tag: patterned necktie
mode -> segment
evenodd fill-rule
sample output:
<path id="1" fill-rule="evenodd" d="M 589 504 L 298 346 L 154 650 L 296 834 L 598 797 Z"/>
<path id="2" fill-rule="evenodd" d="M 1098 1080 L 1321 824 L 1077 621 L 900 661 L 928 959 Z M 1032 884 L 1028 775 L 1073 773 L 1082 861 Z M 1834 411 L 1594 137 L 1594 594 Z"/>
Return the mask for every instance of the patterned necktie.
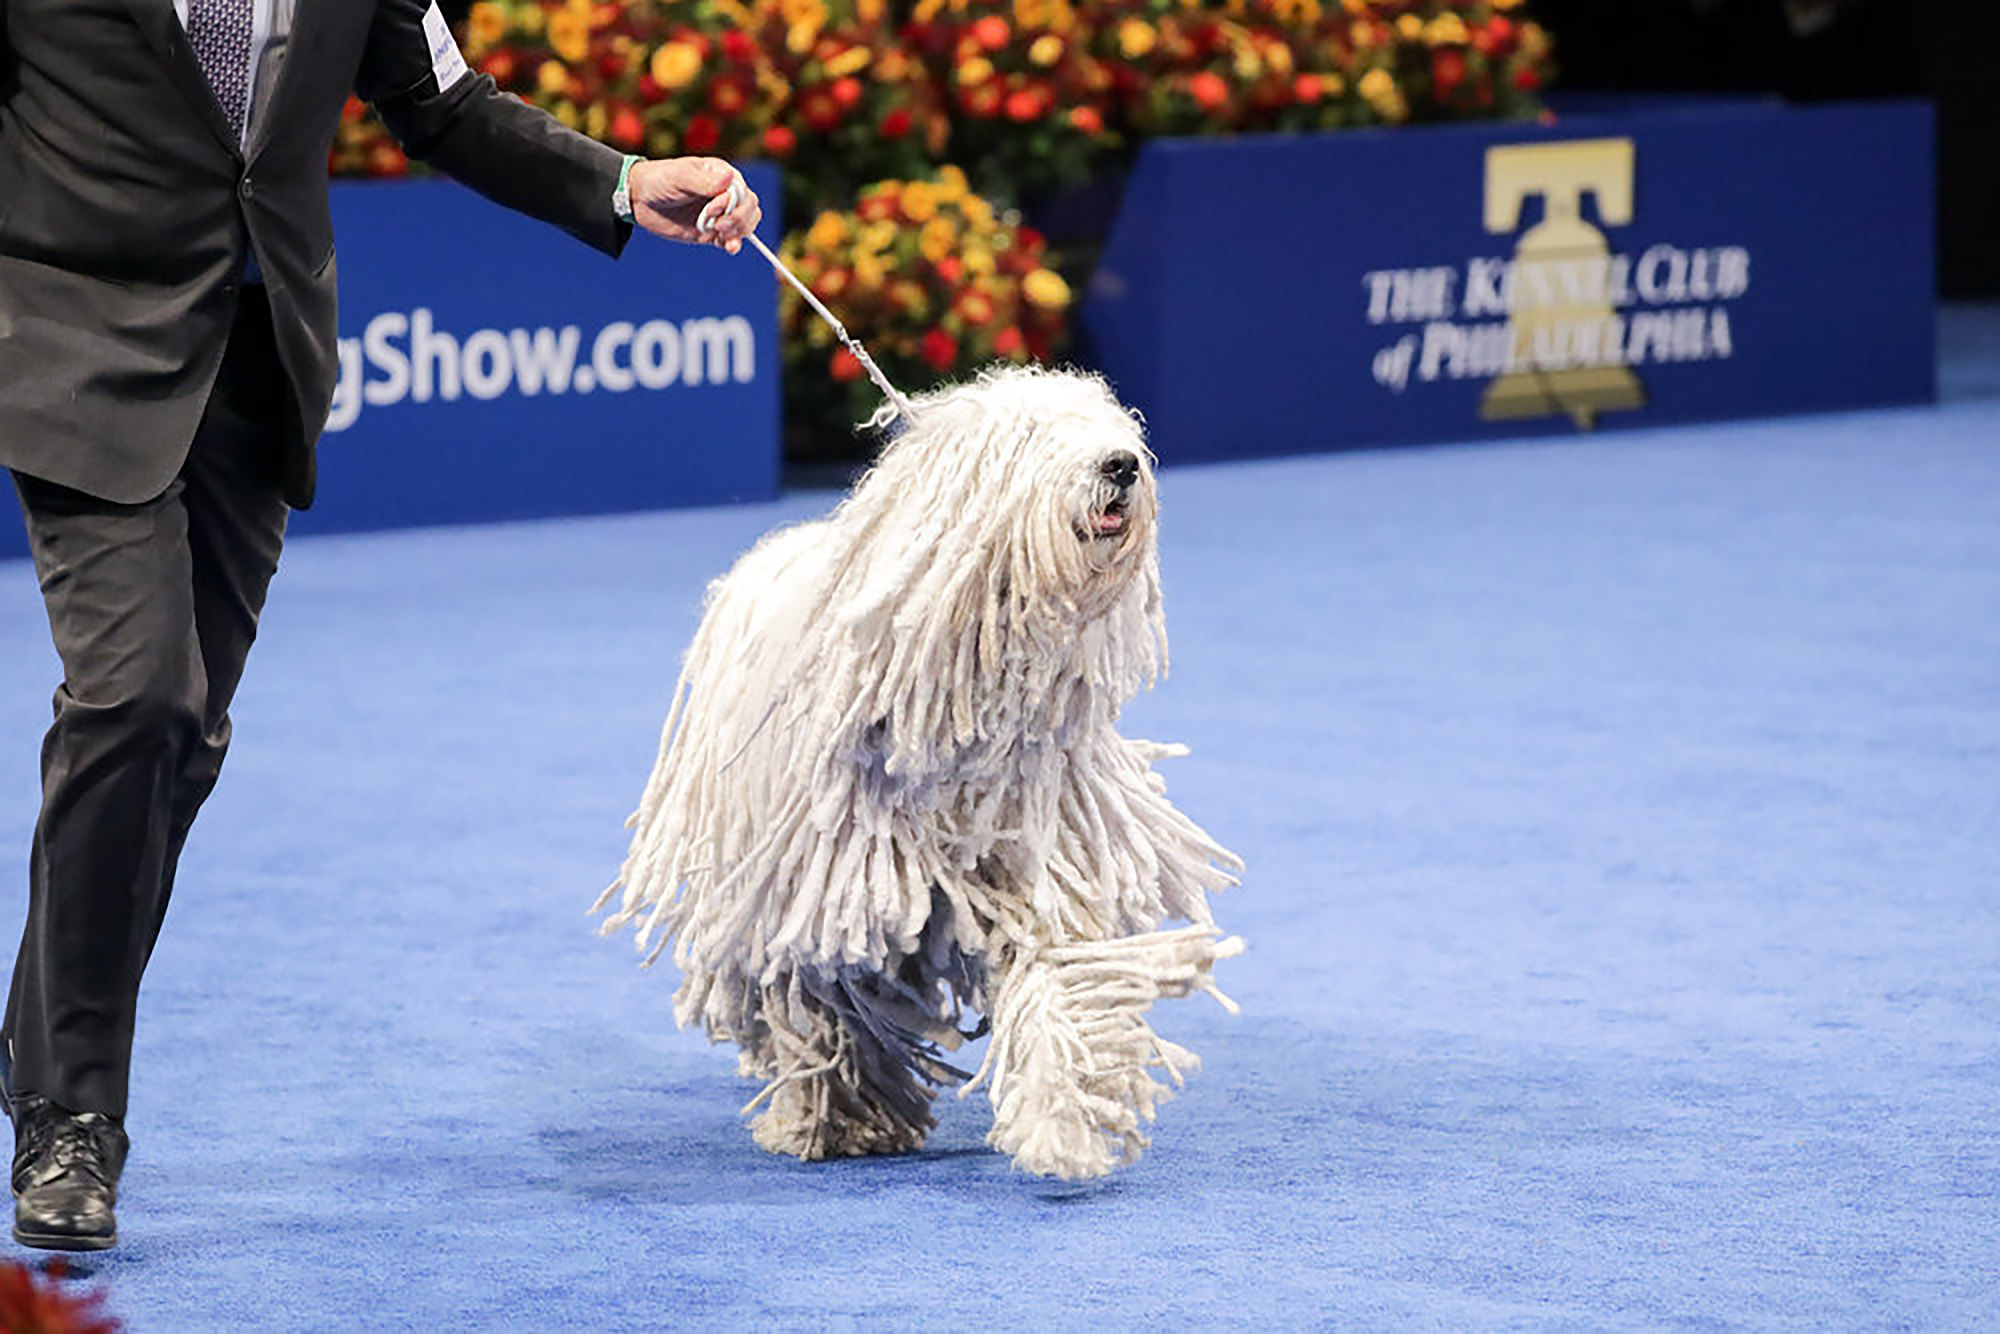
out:
<path id="1" fill-rule="evenodd" d="M 240 143 L 246 122 L 254 0 L 189 0 L 186 28 L 190 46 L 220 106 Z"/>

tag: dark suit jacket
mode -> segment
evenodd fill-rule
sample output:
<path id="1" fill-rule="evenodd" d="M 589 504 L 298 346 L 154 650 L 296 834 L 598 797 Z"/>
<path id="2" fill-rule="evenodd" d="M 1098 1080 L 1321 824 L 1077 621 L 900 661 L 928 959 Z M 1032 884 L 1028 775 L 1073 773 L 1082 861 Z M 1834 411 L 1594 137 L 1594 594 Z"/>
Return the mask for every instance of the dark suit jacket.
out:
<path id="1" fill-rule="evenodd" d="M 296 415 L 284 449 L 286 499 L 303 508 L 314 494 L 314 449 L 337 379 L 335 268 L 325 163 L 349 90 L 374 104 L 406 149 L 502 204 L 553 223 L 614 256 L 630 232 L 610 206 L 623 156 L 570 131 L 476 75 L 440 90 L 423 24 L 427 0 L 298 0 L 286 58 L 241 150 L 191 53 L 171 0 L 0 0 L 0 465 L 110 500 L 132 504 L 158 495 L 177 474 L 199 423 L 230 329 L 247 249 L 253 248 L 268 287 L 274 330 Z"/>

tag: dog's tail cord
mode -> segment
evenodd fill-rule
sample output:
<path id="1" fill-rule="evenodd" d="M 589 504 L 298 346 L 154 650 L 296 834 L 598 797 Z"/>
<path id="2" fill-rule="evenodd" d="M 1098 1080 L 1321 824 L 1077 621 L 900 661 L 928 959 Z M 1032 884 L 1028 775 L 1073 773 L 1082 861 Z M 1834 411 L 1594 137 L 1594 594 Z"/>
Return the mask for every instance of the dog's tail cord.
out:
<path id="1" fill-rule="evenodd" d="M 830 327 L 840 343 L 856 360 L 901 416 L 906 424 L 912 419 L 910 404 L 880 369 L 862 344 L 851 336 L 841 322 L 759 237 L 752 233 L 746 238 L 764 257 L 782 278 L 786 280 Z M 741 199 L 744 187 L 740 176 L 732 181 L 726 200 L 717 211 L 726 212 L 734 208 Z M 706 208 L 697 224 L 701 231 L 713 230 L 714 222 Z"/>

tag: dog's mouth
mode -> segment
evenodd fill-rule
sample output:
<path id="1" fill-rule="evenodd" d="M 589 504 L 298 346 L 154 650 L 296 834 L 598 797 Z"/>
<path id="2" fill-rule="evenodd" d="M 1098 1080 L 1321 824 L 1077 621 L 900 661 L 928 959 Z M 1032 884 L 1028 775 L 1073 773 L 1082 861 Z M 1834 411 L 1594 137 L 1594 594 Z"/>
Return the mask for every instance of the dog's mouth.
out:
<path id="1" fill-rule="evenodd" d="M 1128 516 L 1128 497 L 1122 494 L 1106 504 L 1091 517 L 1091 535 L 1097 539 L 1114 538 L 1125 532 Z"/>

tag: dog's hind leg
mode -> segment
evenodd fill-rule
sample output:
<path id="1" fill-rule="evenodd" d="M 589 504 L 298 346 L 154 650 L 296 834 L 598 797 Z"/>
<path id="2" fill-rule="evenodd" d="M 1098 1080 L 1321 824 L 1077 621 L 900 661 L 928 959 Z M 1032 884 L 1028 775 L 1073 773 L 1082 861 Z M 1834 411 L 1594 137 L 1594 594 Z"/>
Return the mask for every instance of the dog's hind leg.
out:
<path id="1" fill-rule="evenodd" d="M 903 1153 L 921 1148 L 935 1121 L 931 1105 L 938 1085 L 967 1077 L 942 1061 L 938 1043 L 956 1045 L 957 1031 L 927 1009 L 910 989 L 880 974 L 846 971 L 832 974 L 795 973 L 765 990 L 757 1053 L 746 1052 L 745 1067 L 769 1072 L 773 1079 L 756 1102 L 767 1104 L 752 1122 L 753 1138 L 766 1151 L 809 1159 Z"/>

